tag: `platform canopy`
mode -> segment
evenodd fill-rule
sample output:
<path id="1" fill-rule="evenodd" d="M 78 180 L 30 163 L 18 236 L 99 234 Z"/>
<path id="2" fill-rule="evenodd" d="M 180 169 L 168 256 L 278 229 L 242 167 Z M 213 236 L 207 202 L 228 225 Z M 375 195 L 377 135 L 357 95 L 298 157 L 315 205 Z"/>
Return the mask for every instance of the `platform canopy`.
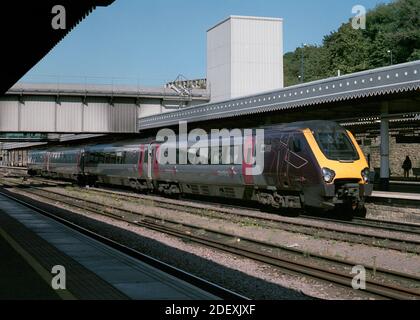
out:
<path id="1" fill-rule="evenodd" d="M 18 1 L 4 1 L 0 6 L 1 15 L 0 24 L 0 35 L 2 52 L 0 60 L 0 68 L 1 72 L 0 83 L 0 95 L 2 95 L 33 67 L 37 63 L 57 44 L 81 21 L 98 6 L 108 6 L 115 0 L 64 0 Z M 56 5 L 64 6 L 66 27 L 65 29 L 54 29 L 52 25 L 53 19 L 59 15 L 62 11 L 52 11 Z"/>
<path id="2" fill-rule="evenodd" d="M 388 115 L 402 117 L 406 115 L 411 118 L 415 118 L 420 111 L 420 60 L 386 67 L 305 83 L 276 90 L 215 103 L 209 103 L 180 110 L 138 119 L 138 124 L 137 128 L 141 131 L 158 129 L 166 127 L 178 126 L 179 122 L 186 121 L 193 126 L 199 126 L 204 129 L 222 126 L 234 128 L 240 126 L 249 128 L 270 123 L 284 123 L 296 121 L 320 119 L 342 122 L 369 121 L 374 120 L 383 113 L 382 109 L 386 106 Z"/>

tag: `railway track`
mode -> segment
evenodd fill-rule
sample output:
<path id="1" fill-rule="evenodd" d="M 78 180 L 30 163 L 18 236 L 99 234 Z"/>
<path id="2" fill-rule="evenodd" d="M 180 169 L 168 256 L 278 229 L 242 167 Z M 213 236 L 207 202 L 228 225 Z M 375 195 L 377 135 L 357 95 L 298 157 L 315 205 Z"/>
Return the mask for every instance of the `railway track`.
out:
<path id="1" fill-rule="evenodd" d="M 317 218 L 306 216 L 295 218 L 289 218 L 272 215 L 266 216 L 257 211 L 241 210 L 234 207 L 229 209 L 220 207 L 189 202 L 145 195 L 132 194 L 95 188 L 90 188 L 88 191 L 113 195 L 117 195 L 128 200 L 142 200 L 151 201 L 153 206 L 168 209 L 226 219 L 231 221 L 232 216 L 236 216 L 239 223 L 244 219 L 252 219 L 264 226 L 277 229 L 301 233 L 314 236 L 332 239 L 364 244 L 407 252 L 420 253 L 420 239 L 408 239 L 404 237 L 397 237 L 395 232 L 420 236 L 420 225 L 400 224 L 394 224 L 390 222 L 384 222 L 377 220 L 360 219 L 360 222 L 353 222 L 337 220 Z M 355 227 L 351 231 L 350 229 L 319 224 L 317 225 L 312 222 L 304 221 L 301 218 L 308 220 L 319 220 L 341 225 Z M 382 235 L 377 232 L 372 234 L 371 229 L 375 229 L 381 231 L 389 231 L 395 234 Z M 359 230 L 362 225 L 365 229 Z"/>
<path id="2" fill-rule="evenodd" d="M 200 202 L 196 202 L 177 200 L 151 195 L 142 195 L 134 193 L 95 188 L 88 188 L 89 192 L 110 195 L 116 195 L 121 199 L 125 199 L 128 201 L 144 201 L 143 204 L 150 205 L 157 207 L 224 219 L 232 221 L 232 217 L 236 217 L 236 222 L 241 223 L 245 219 L 252 220 L 261 226 L 319 237 L 336 240 L 369 245 L 384 248 L 397 250 L 405 252 L 420 253 L 420 239 L 411 239 L 403 236 L 407 234 L 414 236 L 420 236 L 420 225 L 398 223 L 369 219 L 359 219 L 351 221 L 346 221 L 309 216 L 302 216 L 298 218 L 290 218 L 278 216 L 270 214 L 266 215 L 258 211 L 245 208 L 238 209 L 237 207 L 224 208 L 218 205 Z M 35 178 L 35 181 L 41 181 L 50 186 L 56 185 L 51 180 Z M 56 186 L 63 186 L 59 181 Z M 320 223 L 320 221 L 326 222 L 330 225 Z M 383 231 L 389 231 L 388 234 L 383 234 Z M 371 232 L 376 229 L 379 232 Z M 396 234 L 397 233 L 404 233 L 404 235 Z M 65 187 L 70 184 L 64 184 Z"/>
<path id="3" fill-rule="evenodd" d="M 35 211 L 51 218 L 66 226 L 79 232 L 104 244 L 155 267 L 166 273 L 170 274 L 175 277 L 198 287 L 203 290 L 213 294 L 219 298 L 231 300 L 249 300 L 248 298 L 242 295 L 204 279 L 196 276 L 193 274 L 177 268 L 157 259 L 133 249 L 91 230 L 85 228 L 68 220 L 58 216 L 53 213 L 37 207 L 30 203 L 21 199 L 19 199 L 7 192 L 5 192 L 0 189 L 0 194 Z"/>
<path id="4" fill-rule="evenodd" d="M 357 264 L 351 261 L 311 254 L 294 248 L 290 248 L 227 233 L 186 223 L 181 223 L 172 219 L 164 219 L 142 212 L 134 212 L 117 206 L 113 206 L 82 198 L 36 188 L 30 188 L 23 191 L 41 198 L 62 204 L 69 207 L 97 214 L 104 215 L 132 224 L 168 234 L 186 240 L 268 264 L 290 272 L 308 276 L 321 280 L 347 287 L 351 286 L 352 279 L 351 268 Z M 371 266 L 365 266 L 368 274 L 366 282 L 366 290 L 358 291 L 362 296 L 366 295 L 392 299 L 420 299 L 420 278 L 415 276 L 382 269 Z"/>
<path id="5" fill-rule="evenodd" d="M 305 215 L 303 215 L 304 218 L 309 219 L 320 221 L 332 222 L 359 227 L 360 226 L 382 230 L 401 232 L 420 236 L 420 224 L 414 224 L 382 220 L 365 218 L 353 218 L 352 221 L 339 220 L 320 217 L 316 217 Z"/>
<path id="6" fill-rule="evenodd" d="M 227 213 L 250 218 L 257 218 L 262 220 L 283 222 L 282 217 L 270 214 L 273 217 L 267 217 L 259 215 L 261 211 L 249 206 L 240 206 L 197 200 L 178 200 L 152 195 L 144 195 L 131 192 L 125 192 L 99 188 L 88 188 L 91 190 L 100 193 L 114 194 L 133 199 L 138 199 L 151 200 L 158 206 L 162 205 L 164 207 L 168 205 L 174 206 L 174 208 L 178 207 L 183 210 L 188 210 L 202 209 L 204 208 L 222 213 Z M 390 221 L 364 218 L 354 218 L 350 221 L 341 219 L 336 219 L 307 215 L 299 215 L 299 218 L 337 223 L 345 225 L 360 226 L 383 230 L 401 232 L 416 235 L 420 235 L 420 224 L 414 224 Z M 294 222 L 288 221 L 289 224 Z"/>

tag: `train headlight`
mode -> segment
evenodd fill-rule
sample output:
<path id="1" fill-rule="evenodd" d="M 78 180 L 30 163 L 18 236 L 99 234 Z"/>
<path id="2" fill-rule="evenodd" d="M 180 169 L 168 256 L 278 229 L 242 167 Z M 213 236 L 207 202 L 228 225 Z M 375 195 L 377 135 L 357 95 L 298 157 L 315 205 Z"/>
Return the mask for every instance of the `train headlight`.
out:
<path id="1" fill-rule="evenodd" d="M 322 168 L 322 172 L 324 180 L 327 183 L 331 183 L 333 180 L 335 176 L 335 172 L 332 170 L 328 168 Z"/>
<path id="2" fill-rule="evenodd" d="M 370 172 L 369 168 L 365 168 L 361 171 L 361 175 L 363 179 L 363 180 L 365 183 L 369 183 L 369 178 Z"/>

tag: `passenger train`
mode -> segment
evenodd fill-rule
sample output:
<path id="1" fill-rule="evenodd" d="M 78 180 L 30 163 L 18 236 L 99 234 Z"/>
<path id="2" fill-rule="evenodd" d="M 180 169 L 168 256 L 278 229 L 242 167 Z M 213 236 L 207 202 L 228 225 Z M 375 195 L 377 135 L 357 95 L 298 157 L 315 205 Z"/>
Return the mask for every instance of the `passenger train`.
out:
<path id="1" fill-rule="evenodd" d="M 115 142 L 115 143 L 66 147 L 57 147 L 30 150 L 28 154 L 28 174 L 48 177 L 67 179 L 90 185 L 98 183 L 127 186 L 140 191 L 153 191 L 171 195 L 182 194 L 192 194 L 249 200 L 256 201 L 265 206 L 276 208 L 316 208 L 327 210 L 342 208 L 354 215 L 365 215 L 364 199 L 372 193 L 372 186 L 369 182 L 369 171 L 366 159 L 352 134 L 333 121 L 305 121 L 264 127 L 264 144 L 256 145 L 254 136 L 252 143 L 244 144 L 245 152 L 255 154 L 259 147 L 263 151 L 264 169 L 259 175 L 248 175 L 245 169 L 249 166 L 244 158 L 241 163 L 213 164 L 162 164 L 159 160 L 161 143 L 152 138 Z M 181 150 L 177 148 L 177 157 L 181 157 Z M 225 156 L 221 147 L 219 157 Z"/>

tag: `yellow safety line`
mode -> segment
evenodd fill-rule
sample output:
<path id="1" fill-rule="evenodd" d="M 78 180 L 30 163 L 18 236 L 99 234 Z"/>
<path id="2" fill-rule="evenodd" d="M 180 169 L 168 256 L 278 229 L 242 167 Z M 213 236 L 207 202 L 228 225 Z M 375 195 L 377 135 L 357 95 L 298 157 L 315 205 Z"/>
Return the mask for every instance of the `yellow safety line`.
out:
<path id="1" fill-rule="evenodd" d="M 38 261 L 21 246 L 5 231 L 0 227 L 0 234 L 12 247 L 41 277 L 49 285 L 51 285 L 52 276 L 50 272 L 43 267 Z M 63 290 L 61 289 L 55 290 L 58 296 L 63 300 L 78 300 L 68 289 Z"/>

